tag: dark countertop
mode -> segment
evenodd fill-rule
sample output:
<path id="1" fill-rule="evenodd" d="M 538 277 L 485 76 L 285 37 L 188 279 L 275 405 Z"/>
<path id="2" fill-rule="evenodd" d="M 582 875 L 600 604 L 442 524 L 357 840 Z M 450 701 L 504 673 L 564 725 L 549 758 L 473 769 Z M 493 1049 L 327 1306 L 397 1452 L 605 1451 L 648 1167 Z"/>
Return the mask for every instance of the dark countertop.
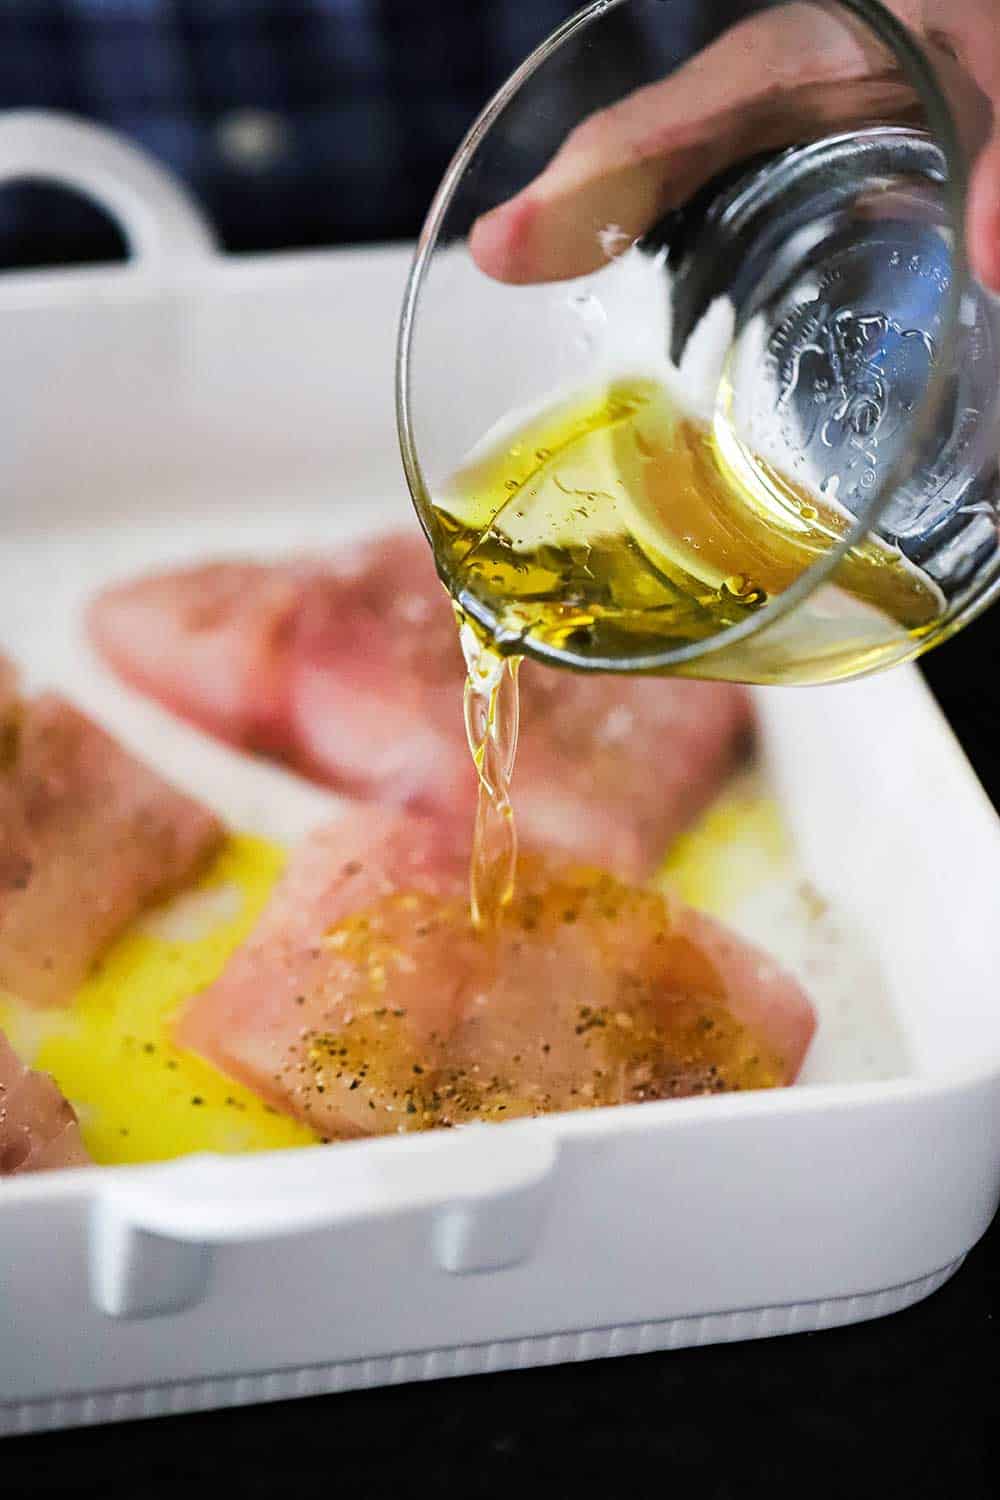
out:
<path id="1" fill-rule="evenodd" d="M 626 1495 L 727 1500 L 775 1492 L 816 1496 L 993 1499 L 989 1451 L 997 1421 L 996 1326 L 1000 1229 L 996 1223 L 954 1278 L 930 1299 L 888 1319 L 824 1333 L 390 1389 L 10 1440 L 0 1452 L 0 1488 L 9 1495 L 180 1496 L 201 1493 L 239 1496 L 424 1497 L 445 1500 L 541 1493 L 557 1500 L 592 1494 L 615 1500 Z M 926 675 L 995 804 L 1000 808 L 1000 614 L 999 609 L 929 659 Z"/>

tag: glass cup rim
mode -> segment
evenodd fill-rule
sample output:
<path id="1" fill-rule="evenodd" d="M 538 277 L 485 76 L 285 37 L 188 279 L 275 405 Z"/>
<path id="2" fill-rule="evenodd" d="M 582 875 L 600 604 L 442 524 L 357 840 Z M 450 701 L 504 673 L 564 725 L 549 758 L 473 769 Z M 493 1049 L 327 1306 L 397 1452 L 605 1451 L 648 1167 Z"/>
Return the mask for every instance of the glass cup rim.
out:
<path id="1" fill-rule="evenodd" d="M 630 0 L 591 0 L 546 37 L 496 91 L 466 133 L 438 186 L 418 238 L 405 289 L 397 337 L 395 399 L 398 438 L 406 480 L 418 519 L 433 550 L 433 536 L 426 510 L 429 493 L 419 461 L 413 420 L 411 355 L 420 296 L 446 215 L 469 165 L 490 129 L 525 83 L 569 40 Z M 942 151 L 948 173 L 942 187 L 952 235 L 952 275 L 945 302 L 942 346 L 945 356 L 931 376 L 914 425 L 910 454 L 916 454 L 943 407 L 951 358 L 956 345 L 961 302 L 969 277 L 965 236 L 967 166 L 952 112 L 934 69 L 917 38 L 878 0 L 806 0 L 815 9 L 852 14 L 892 51 L 918 96 L 929 128 L 925 133 Z M 792 584 L 747 619 L 698 642 L 648 654 L 624 657 L 581 656 L 527 636 L 518 639 L 516 649 L 504 642 L 505 651 L 565 669 L 626 674 L 667 671 L 715 656 L 748 637 L 757 636 L 794 610 L 828 580 L 847 553 L 863 541 L 912 471 L 915 463 L 901 456 L 888 470 L 856 522 L 833 548 L 808 566 Z M 473 595 L 454 595 L 451 579 L 445 576 L 435 555 L 442 581 L 467 615 L 493 637 L 496 623 L 487 607 Z M 908 129 L 894 125 L 874 126 L 871 133 Z M 844 131 L 825 139 L 841 139 Z"/>

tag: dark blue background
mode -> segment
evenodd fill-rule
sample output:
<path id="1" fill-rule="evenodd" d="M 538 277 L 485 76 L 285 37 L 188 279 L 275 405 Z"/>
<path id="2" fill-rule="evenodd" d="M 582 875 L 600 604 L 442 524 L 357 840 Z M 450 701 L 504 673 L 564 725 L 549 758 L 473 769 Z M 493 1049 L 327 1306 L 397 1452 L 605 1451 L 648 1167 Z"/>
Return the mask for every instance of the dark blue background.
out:
<path id="1" fill-rule="evenodd" d="M 434 187 L 464 131 L 497 86 L 541 39 L 578 7 L 568 0 L 268 0 L 0 0 L 0 107 L 54 107 L 104 122 L 146 147 L 184 179 L 211 216 L 227 248 L 242 250 L 396 238 L 415 234 Z M 8 263 L 106 257 L 119 247 L 112 228 L 91 210 L 32 188 L 0 194 L 0 256 Z M 232 146 L 232 132 L 250 113 L 266 133 L 262 148 L 252 153 Z M 697 13 L 698 0 L 674 0 L 675 4 Z M 617 28 L 628 37 L 633 28 L 623 16 Z"/>

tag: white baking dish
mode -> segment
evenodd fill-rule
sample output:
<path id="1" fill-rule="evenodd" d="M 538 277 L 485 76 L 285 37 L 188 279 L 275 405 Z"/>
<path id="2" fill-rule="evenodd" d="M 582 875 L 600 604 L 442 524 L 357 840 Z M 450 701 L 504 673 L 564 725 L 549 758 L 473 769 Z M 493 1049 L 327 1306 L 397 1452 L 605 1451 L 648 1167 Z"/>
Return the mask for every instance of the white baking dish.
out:
<path id="1" fill-rule="evenodd" d="M 450 1133 L 258 1156 L 49 1174 L 0 1186 L 0 1431 L 18 1432 L 447 1375 L 830 1327 L 902 1309 L 935 1289 L 953 1272 L 994 1215 L 1000 1182 L 1000 825 L 914 671 L 855 685 L 761 694 L 767 758 L 806 867 L 878 955 L 910 1062 L 892 1081 L 843 1082 L 834 1060 L 813 1068 L 811 1087 L 650 1105 Z M 265 831 L 295 832 L 332 807 L 326 795 L 259 766 L 247 781 L 232 754 L 109 685 L 81 648 L 73 611 L 86 588 L 126 566 L 208 550 L 336 538 L 407 517 L 391 412 L 393 333 L 408 257 L 401 250 L 223 261 L 189 207 L 130 153 L 31 116 L 0 123 L 0 170 L 67 176 L 111 202 L 140 253 L 128 268 L 10 277 L 0 285 L 4 640 L 38 677 L 64 685 L 181 782 L 214 796 L 224 814 Z"/>

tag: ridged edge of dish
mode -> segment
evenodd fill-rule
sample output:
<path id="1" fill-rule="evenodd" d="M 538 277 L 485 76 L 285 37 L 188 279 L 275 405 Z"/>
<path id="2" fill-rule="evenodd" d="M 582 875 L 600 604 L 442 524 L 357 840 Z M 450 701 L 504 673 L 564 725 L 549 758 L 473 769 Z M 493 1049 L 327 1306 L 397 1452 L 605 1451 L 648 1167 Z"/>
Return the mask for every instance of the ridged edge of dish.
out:
<path id="1" fill-rule="evenodd" d="M 0 1404 L 0 1437 L 228 1408 L 422 1381 L 545 1366 L 824 1330 L 884 1317 L 908 1308 L 935 1292 L 961 1267 L 964 1255 L 925 1277 L 874 1292 L 822 1300 L 545 1335 L 228 1376 L 210 1377 Z"/>

